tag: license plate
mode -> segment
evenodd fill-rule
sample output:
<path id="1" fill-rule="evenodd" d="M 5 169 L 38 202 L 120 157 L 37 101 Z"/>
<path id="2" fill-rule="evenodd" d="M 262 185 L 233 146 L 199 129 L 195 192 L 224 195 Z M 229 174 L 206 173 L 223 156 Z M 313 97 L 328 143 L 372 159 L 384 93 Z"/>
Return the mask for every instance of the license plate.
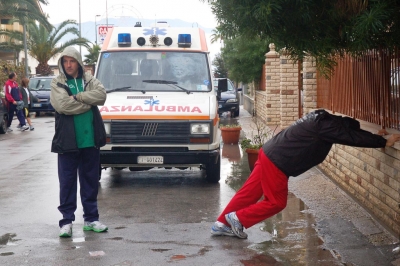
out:
<path id="1" fill-rule="evenodd" d="M 33 107 L 41 107 L 43 105 L 41 104 L 33 104 Z"/>
<path id="2" fill-rule="evenodd" d="M 138 156 L 138 164 L 163 164 L 163 156 Z"/>

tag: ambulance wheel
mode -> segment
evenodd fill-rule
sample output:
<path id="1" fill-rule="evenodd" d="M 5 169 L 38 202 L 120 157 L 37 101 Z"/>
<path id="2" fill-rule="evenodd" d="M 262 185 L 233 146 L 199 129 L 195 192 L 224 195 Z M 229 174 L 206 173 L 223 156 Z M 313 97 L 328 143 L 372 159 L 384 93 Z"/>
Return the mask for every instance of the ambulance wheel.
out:
<path id="1" fill-rule="evenodd" d="M 217 163 L 210 163 L 206 165 L 206 180 L 210 183 L 218 183 L 220 179 L 220 171 L 221 165 L 220 156 L 218 156 L 218 158 Z"/>
<path id="2" fill-rule="evenodd" d="M 240 113 L 240 109 L 238 109 L 238 110 L 234 112 L 234 117 L 238 117 Z"/>
<path id="3" fill-rule="evenodd" d="M 100 164 L 99 167 L 99 182 L 101 180 L 102 168 Z"/>

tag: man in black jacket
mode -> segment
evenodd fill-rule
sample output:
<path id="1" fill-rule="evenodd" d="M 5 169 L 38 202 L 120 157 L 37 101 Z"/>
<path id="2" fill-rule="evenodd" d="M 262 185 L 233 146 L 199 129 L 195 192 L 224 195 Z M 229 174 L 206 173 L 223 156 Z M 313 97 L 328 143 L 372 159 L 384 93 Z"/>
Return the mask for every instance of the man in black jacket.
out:
<path id="1" fill-rule="evenodd" d="M 323 110 L 316 110 L 303 117 L 264 144 L 259 153 L 258 159 L 252 172 L 248 179 L 231 200 L 212 227 L 211 232 L 214 235 L 236 236 L 240 238 L 247 238 L 247 234 L 243 231 L 243 227 L 248 228 L 276 214 L 286 207 L 288 192 L 288 177 L 297 176 L 324 161 L 334 143 L 339 144 L 358 147 L 377 148 L 393 146 L 395 142 L 400 140 L 400 134 L 394 134 L 387 138 L 362 130 L 358 121 L 351 118 L 333 115 Z M 387 134 L 386 130 L 381 130 L 379 134 Z M 263 200 L 259 201 L 263 195 Z"/>

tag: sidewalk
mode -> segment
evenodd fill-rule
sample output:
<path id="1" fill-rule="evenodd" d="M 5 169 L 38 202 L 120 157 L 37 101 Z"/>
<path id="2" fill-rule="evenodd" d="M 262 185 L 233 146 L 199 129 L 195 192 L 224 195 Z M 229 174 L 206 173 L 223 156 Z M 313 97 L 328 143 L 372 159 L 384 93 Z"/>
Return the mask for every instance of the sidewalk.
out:
<path id="1" fill-rule="evenodd" d="M 289 182 L 289 191 L 302 200 L 310 209 L 306 210 L 315 216 L 316 224 L 315 228 L 323 241 L 325 246 L 331 250 L 343 263 L 352 263 L 347 265 L 374 265 L 370 263 L 375 261 L 380 261 L 382 265 L 400 265 L 400 253 L 393 252 L 399 245 L 399 238 L 393 235 L 384 228 L 363 208 L 319 170 L 317 166 L 297 177 L 290 177 Z M 238 121 L 242 128 L 244 135 L 249 137 L 254 129 L 251 127 L 252 119 L 251 115 L 245 110 L 241 109 Z"/>

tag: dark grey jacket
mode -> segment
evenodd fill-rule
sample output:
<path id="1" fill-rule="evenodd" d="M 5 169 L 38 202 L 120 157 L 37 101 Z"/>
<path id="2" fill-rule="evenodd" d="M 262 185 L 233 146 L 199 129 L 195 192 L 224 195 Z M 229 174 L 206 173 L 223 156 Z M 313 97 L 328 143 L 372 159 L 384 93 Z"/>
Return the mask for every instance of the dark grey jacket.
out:
<path id="1" fill-rule="evenodd" d="M 297 176 L 324 161 L 334 143 L 359 147 L 376 148 L 385 147 L 386 143 L 386 139 L 381 136 L 362 130 L 358 121 L 351 118 L 333 115 L 323 110 L 318 110 L 308 114 L 294 123 L 294 124 L 281 132 L 263 145 L 262 149 L 267 157 L 284 173 L 288 176 Z"/>
<path id="2" fill-rule="evenodd" d="M 38 100 L 38 98 L 33 95 L 32 94 L 29 89 L 28 87 L 28 90 L 30 99 L 30 103 L 28 105 L 28 96 L 24 88 L 20 87 L 19 89 L 21 93 L 23 102 L 24 102 L 24 108 L 29 108 L 32 104 L 33 102 L 37 102 Z"/>

